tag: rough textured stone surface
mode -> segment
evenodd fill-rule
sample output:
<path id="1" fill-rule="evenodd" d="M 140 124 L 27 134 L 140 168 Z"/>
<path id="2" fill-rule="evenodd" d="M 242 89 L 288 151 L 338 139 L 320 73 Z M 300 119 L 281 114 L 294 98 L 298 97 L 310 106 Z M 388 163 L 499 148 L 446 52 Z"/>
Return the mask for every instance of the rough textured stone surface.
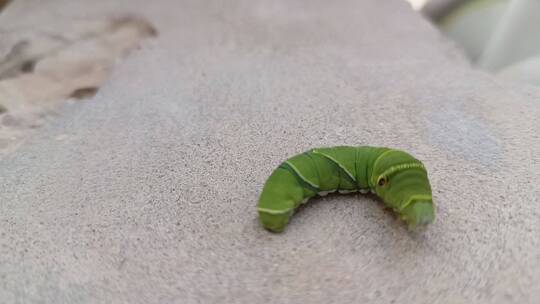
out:
<path id="1" fill-rule="evenodd" d="M 130 16 L 116 17 L 112 16 L 82 19 L 72 16 L 62 16 L 51 20 L 16 26 L 10 22 L 0 23 L 1 40 L 0 53 L 0 159 L 6 154 L 11 153 L 29 137 L 33 130 L 46 122 L 59 106 L 67 102 L 71 102 L 93 96 L 107 79 L 116 63 L 138 45 L 143 38 L 155 35 L 155 30 L 143 19 Z M 29 5 L 27 11 L 34 11 L 38 5 Z"/>
<path id="2" fill-rule="evenodd" d="M 539 172 L 540 90 L 507 83 L 469 68 L 463 57 L 438 34 L 436 30 L 401 1 L 293 1 L 179 2 L 113 1 L 88 4 L 66 0 L 47 2 L 47 9 L 37 10 L 34 18 L 52 18 L 56 14 L 76 13 L 87 16 L 130 11 L 146 16 L 157 28 L 161 35 L 126 60 L 92 100 L 64 107 L 61 117 L 40 130 L 25 147 L 0 161 L 0 302 L 34 302 L 75 303 L 98 302 L 165 303 L 537 303 L 540 296 L 540 199 Z M 411 233 L 372 197 L 357 195 L 324 197 L 313 201 L 297 214 L 284 234 L 268 234 L 258 225 L 255 204 L 266 177 L 286 157 L 312 147 L 338 144 L 390 146 L 405 149 L 422 159 L 429 169 L 439 219 L 422 234 Z M 2 22 L 22 22 L 18 8 L 38 2 L 17 1 L 5 11 Z"/>

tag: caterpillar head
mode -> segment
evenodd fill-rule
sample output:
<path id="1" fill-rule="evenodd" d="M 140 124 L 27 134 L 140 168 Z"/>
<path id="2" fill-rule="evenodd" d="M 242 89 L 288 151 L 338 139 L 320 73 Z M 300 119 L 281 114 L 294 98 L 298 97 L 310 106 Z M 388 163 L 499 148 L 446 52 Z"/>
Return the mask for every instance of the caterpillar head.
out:
<path id="1" fill-rule="evenodd" d="M 371 184 L 374 191 L 386 204 L 399 214 L 400 218 L 404 220 L 409 226 L 409 228 L 413 229 L 419 226 L 424 226 L 434 221 L 435 217 L 435 210 L 432 198 L 432 194 L 426 170 L 421 162 L 405 152 L 397 150 L 388 150 L 382 154 L 375 162 L 372 170 L 371 179 Z"/>

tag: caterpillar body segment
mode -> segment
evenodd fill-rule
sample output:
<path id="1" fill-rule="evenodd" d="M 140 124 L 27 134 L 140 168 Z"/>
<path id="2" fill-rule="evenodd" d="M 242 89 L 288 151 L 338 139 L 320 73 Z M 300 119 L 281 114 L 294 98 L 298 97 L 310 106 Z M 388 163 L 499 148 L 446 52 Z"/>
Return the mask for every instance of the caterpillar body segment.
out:
<path id="1" fill-rule="evenodd" d="M 283 231 L 298 206 L 313 197 L 335 192 L 344 193 L 359 192 L 363 193 L 372 192 L 381 198 L 387 206 L 391 208 L 412 228 L 433 222 L 435 215 L 430 186 L 426 170 L 422 163 L 404 151 L 381 147 L 373 147 L 363 146 L 359 147 L 343 146 L 313 149 L 289 158 L 284 162 L 270 175 L 263 188 L 258 205 L 259 218 L 263 226 L 270 231 L 277 232 Z"/>

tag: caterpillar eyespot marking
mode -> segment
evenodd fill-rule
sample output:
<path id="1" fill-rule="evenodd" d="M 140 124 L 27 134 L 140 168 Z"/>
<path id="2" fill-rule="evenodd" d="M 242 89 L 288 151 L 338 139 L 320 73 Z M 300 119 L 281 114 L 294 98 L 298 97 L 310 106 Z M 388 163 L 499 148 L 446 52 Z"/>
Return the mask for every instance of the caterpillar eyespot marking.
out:
<path id="1" fill-rule="evenodd" d="M 264 186 L 258 202 L 259 219 L 263 226 L 270 231 L 277 232 L 283 231 L 299 205 L 307 203 L 310 198 L 316 195 L 323 196 L 333 192 L 338 192 L 343 194 L 358 192 L 364 194 L 372 192 L 382 199 L 386 206 L 394 210 L 411 228 L 427 225 L 435 220 L 435 206 L 432 199 L 432 192 L 426 169 L 420 161 L 404 151 L 388 148 L 363 146 L 359 147 L 343 146 L 334 147 L 313 149 L 291 157 L 270 175 Z"/>

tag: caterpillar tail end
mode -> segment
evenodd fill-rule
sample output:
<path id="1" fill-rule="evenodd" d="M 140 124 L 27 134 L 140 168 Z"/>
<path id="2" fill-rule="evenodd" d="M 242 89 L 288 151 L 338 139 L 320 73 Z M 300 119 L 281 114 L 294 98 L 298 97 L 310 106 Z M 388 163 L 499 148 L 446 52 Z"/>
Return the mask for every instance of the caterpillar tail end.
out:
<path id="1" fill-rule="evenodd" d="M 283 231 L 287 225 L 291 216 L 292 216 L 292 211 L 282 212 L 279 213 L 259 208 L 259 220 L 263 227 L 269 231 L 276 233 L 279 233 Z"/>

